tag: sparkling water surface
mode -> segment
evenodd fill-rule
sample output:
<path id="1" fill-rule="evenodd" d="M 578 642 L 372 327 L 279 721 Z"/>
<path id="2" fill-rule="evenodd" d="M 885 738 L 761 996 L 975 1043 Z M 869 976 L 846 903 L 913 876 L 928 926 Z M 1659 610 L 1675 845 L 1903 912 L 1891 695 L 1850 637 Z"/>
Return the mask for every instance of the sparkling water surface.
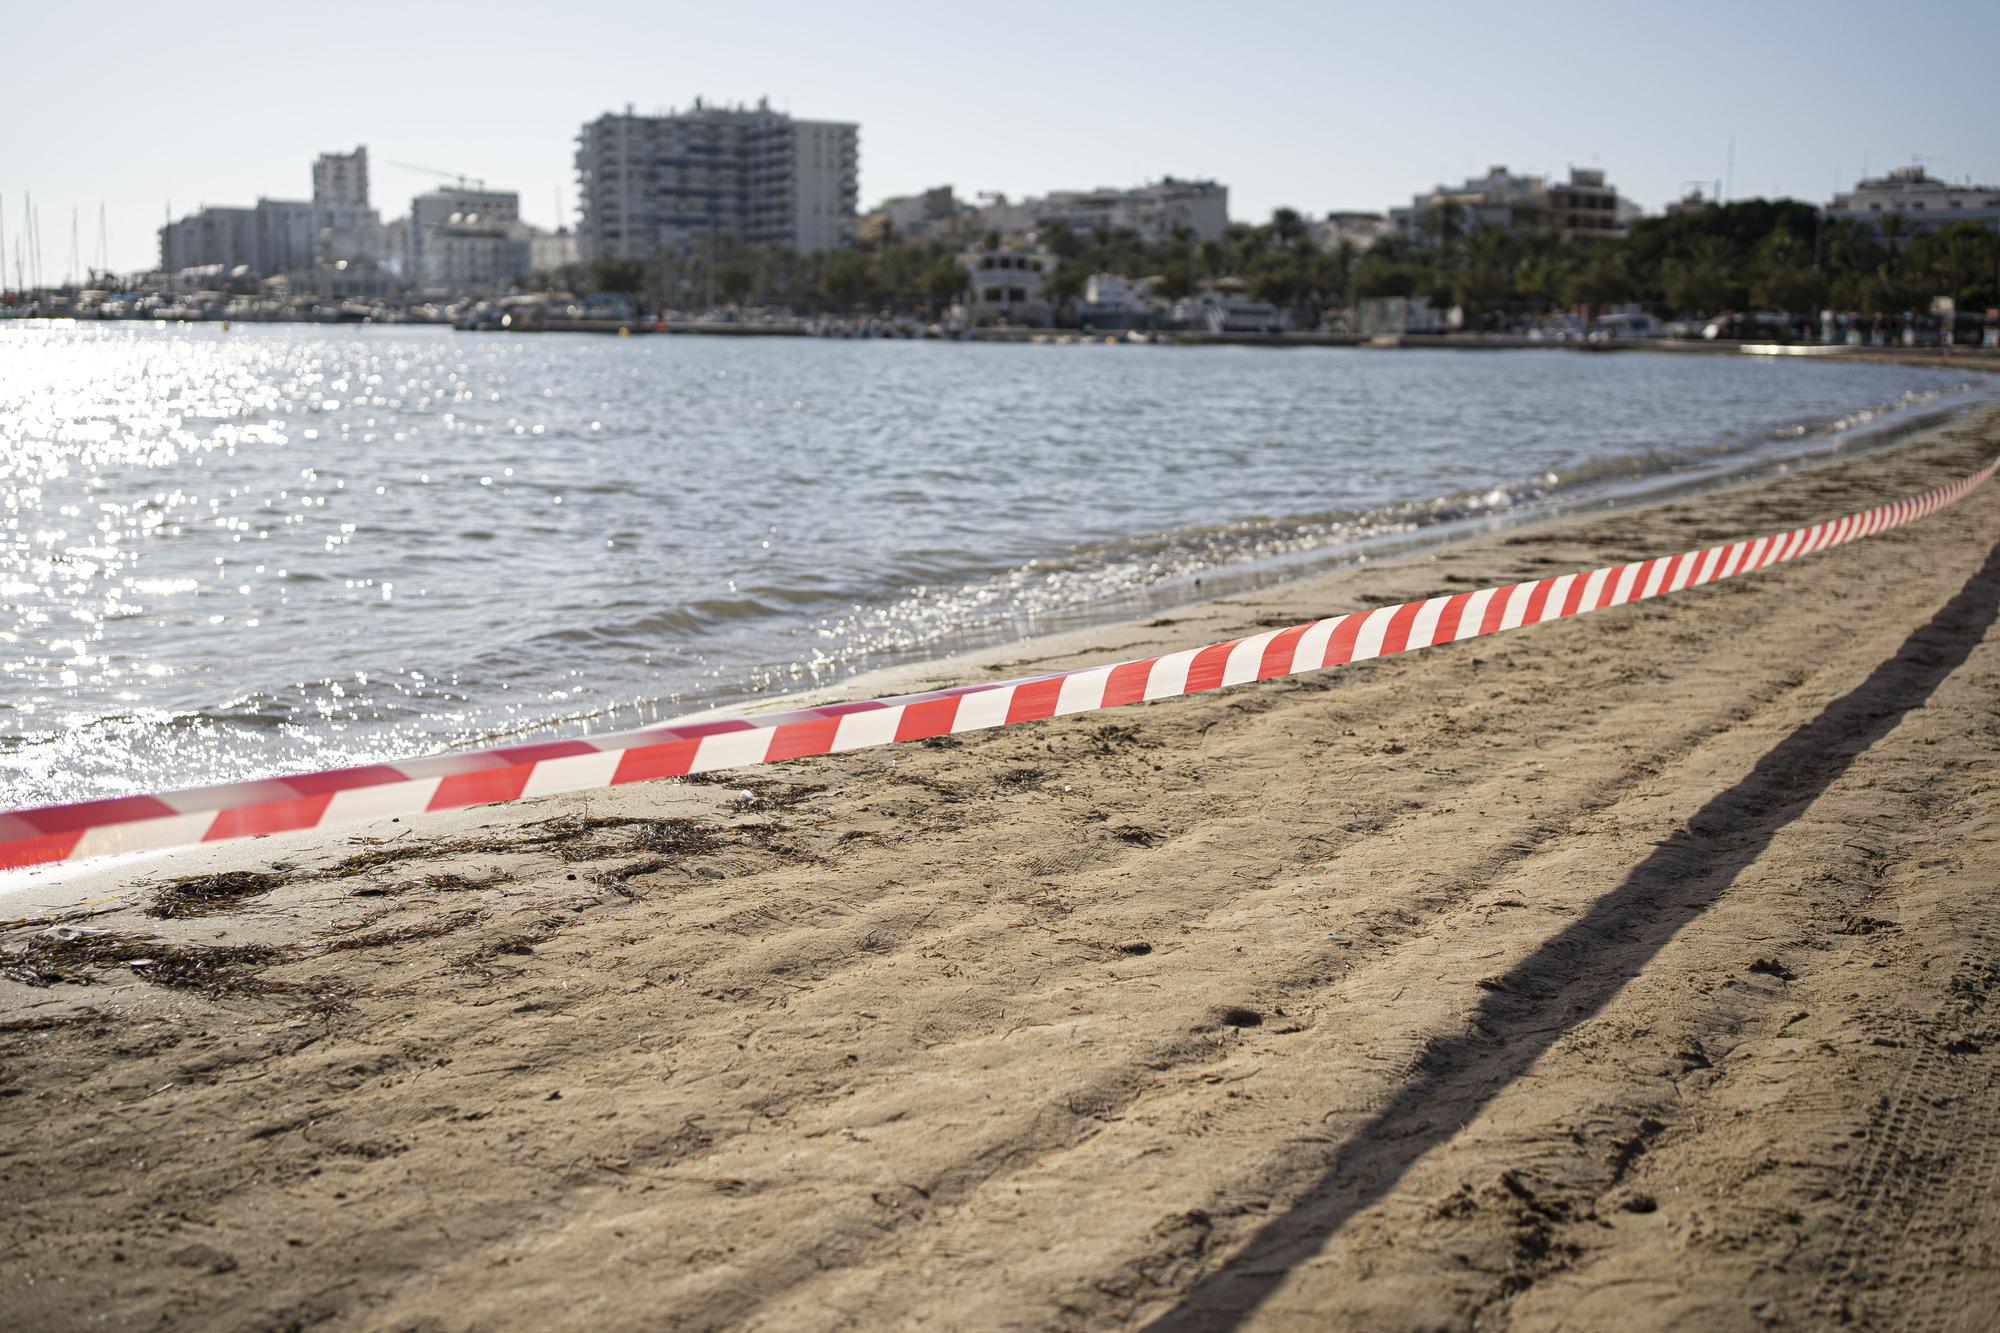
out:
<path id="1" fill-rule="evenodd" d="M 706 706 L 833 681 L 860 668 L 1186 600 L 1203 574 L 1297 571 L 1373 533 L 1600 493 L 1610 484 L 1836 446 L 1864 426 L 1992 392 L 1951 369 L 1668 354 L 1058 346 L 738 338 L 466 335 L 428 327 L 0 325 L 0 809 L 397 758 L 509 737 L 619 730 Z"/>

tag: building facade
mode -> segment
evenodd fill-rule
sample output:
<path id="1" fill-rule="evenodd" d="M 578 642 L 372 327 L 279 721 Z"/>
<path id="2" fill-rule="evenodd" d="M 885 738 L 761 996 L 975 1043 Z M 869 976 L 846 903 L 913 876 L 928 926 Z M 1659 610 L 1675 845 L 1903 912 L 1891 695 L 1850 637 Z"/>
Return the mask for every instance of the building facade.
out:
<path id="1" fill-rule="evenodd" d="M 1885 218 L 1900 215 L 1905 236 L 1939 230 L 1959 221 L 1974 221 L 1989 229 L 2000 229 L 2000 187 L 1951 184 L 1928 175 L 1919 165 L 1891 170 L 1885 177 L 1861 179 L 1855 189 L 1837 194 L 1823 212 L 1826 217 L 1850 219 L 1879 235 Z"/>
<path id="2" fill-rule="evenodd" d="M 321 207 L 343 204 L 367 206 L 369 199 L 367 147 L 359 146 L 351 153 L 323 153 L 315 161 L 312 172 L 313 202 Z"/>
<path id="3" fill-rule="evenodd" d="M 386 230 L 368 200 L 367 152 L 362 146 L 347 154 L 321 154 L 312 167 L 314 189 L 312 201 L 260 198 L 253 208 L 205 208 L 161 230 L 161 266 L 168 271 L 219 264 L 227 268 L 243 267 L 260 277 L 299 272 L 325 266 L 382 266 L 388 258 Z"/>
<path id="4" fill-rule="evenodd" d="M 1212 180 L 1179 180 L 1171 176 L 1133 188 L 1054 192 L 1040 200 L 1026 204 L 1038 230 L 1060 221 L 1081 238 L 1112 231 L 1134 231 L 1148 243 L 1164 240 L 1183 227 L 1201 240 L 1219 239 L 1228 225 L 1228 188 Z"/>
<path id="5" fill-rule="evenodd" d="M 761 102 L 755 108 L 706 106 L 698 100 L 690 110 L 653 115 L 607 114 L 581 127 L 575 156 L 581 217 L 576 239 L 583 261 L 626 260 L 649 263 L 664 251 L 690 251 L 726 233 L 754 245 L 781 244 L 806 253 L 853 244 L 857 233 L 858 127 L 852 123 L 798 120 Z"/>
<path id="6" fill-rule="evenodd" d="M 966 322 L 974 325 L 997 322 L 1047 327 L 1052 321 L 1053 311 L 1045 290 L 1058 265 L 1055 256 L 1042 252 L 1020 249 L 980 250 L 961 253 L 958 260 L 966 271 L 968 294 L 961 308 Z"/>
<path id="7" fill-rule="evenodd" d="M 1202 240 L 1220 239 L 1228 224 L 1228 188 L 1212 180 L 1181 180 L 1170 176 L 1131 189 L 1105 188 L 1089 191 L 1057 191 L 1011 203 L 1004 194 L 981 195 L 980 225 L 1010 239 L 1029 239 L 1059 222 L 1078 237 L 1086 239 L 1110 231 L 1133 231 L 1149 243 L 1163 240 L 1183 227 Z"/>
<path id="8" fill-rule="evenodd" d="M 260 199 L 255 207 L 258 248 L 257 270 L 260 274 L 270 275 L 313 267 L 317 228 L 315 207 L 307 201 L 266 199 Z"/>
<path id="9" fill-rule="evenodd" d="M 362 145 L 350 153 L 324 153 L 313 165 L 314 246 L 310 263 L 320 266 L 388 266 L 387 232 L 376 209 L 370 205 L 367 148 Z"/>
<path id="10" fill-rule="evenodd" d="M 170 274 L 193 268 L 218 266 L 225 270 L 244 267 L 259 273 L 257 214 L 255 208 L 208 206 L 164 226 L 159 232 L 162 269 Z"/>
<path id="11" fill-rule="evenodd" d="M 1496 165 L 1483 177 L 1469 179 L 1457 187 L 1442 186 L 1414 197 L 1409 207 L 1390 210 L 1391 225 L 1415 246 L 1433 245 L 1487 226 L 1518 234 L 1552 231 L 1590 241 L 1625 235 L 1633 210 L 1623 202 L 1600 169 L 1571 168 L 1568 180 L 1553 182 L 1540 175 L 1516 175 L 1503 165 Z"/>
<path id="12" fill-rule="evenodd" d="M 1344 245 L 1363 253 L 1394 230 L 1389 218 L 1381 213 L 1347 211 L 1329 213 L 1323 221 L 1313 224 L 1313 238 L 1315 246 L 1322 251 L 1336 251 Z"/>
<path id="13" fill-rule="evenodd" d="M 403 233 L 406 248 L 402 274 L 409 283 L 425 290 L 451 294 L 488 294 L 505 288 L 531 272 L 531 250 L 525 228 L 520 224 L 517 192 L 497 191 L 454 186 L 436 189 L 414 197 Z"/>
<path id="14" fill-rule="evenodd" d="M 866 240 L 918 241 L 948 238 L 978 226 L 978 211 L 957 199 L 952 185 L 942 185 L 914 195 L 892 197 L 883 201 L 877 209 L 861 219 L 861 239 Z"/>
<path id="15" fill-rule="evenodd" d="M 553 232 L 535 228 L 524 228 L 528 246 L 528 264 L 530 272 L 536 274 L 551 273 L 577 263 L 579 259 L 575 234 L 566 227 L 558 227 Z"/>

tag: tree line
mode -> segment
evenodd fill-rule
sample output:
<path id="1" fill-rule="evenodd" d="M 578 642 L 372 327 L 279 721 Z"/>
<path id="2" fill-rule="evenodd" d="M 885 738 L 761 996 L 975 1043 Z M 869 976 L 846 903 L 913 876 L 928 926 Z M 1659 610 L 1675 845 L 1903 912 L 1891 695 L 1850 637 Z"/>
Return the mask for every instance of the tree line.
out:
<path id="1" fill-rule="evenodd" d="M 1933 297 L 1951 297 L 1962 311 L 2000 306 L 2000 234 L 1968 220 L 1919 234 L 1901 214 L 1885 214 L 1875 229 L 1792 200 L 1751 200 L 1638 220 L 1623 238 L 1595 240 L 1467 225 L 1451 204 L 1434 211 L 1417 239 L 1393 234 L 1362 250 L 1348 242 L 1322 250 L 1303 214 L 1280 208 L 1263 224 L 1232 224 L 1219 238 L 1203 240 L 1184 229 L 1152 241 L 1131 230 L 1080 236 L 1060 221 L 1042 231 L 1039 243 L 1059 260 L 1048 293 L 1058 304 L 1076 301 L 1093 272 L 1151 279 L 1154 297 L 1176 301 L 1215 278 L 1240 278 L 1254 298 L 1312 313 L 1373 297 L 1427 297 L 1440 306 L 1461 306 L 1475 323 L 1530 312 L 1636 303 L 1668 315 L 1708 316 L 1731 310 L 1767 309 L 1803 314 L 1829 308 L 1891 318 L 1928 309 Z M 805 255 L 777 245 L 752 246 L 726 234 L 696 253 L 665 253 L 652 265 L 616 260 L 536 275 L 542 285 L 631 294 L 655 308 L 700 309 L 720 305 L 777 307 L 803 314 L 879 311 L 933 315 L 961 297 L 968 282 L 958 254 L 1002 243 L 996 232 L 948 240 L 901 240 L 889 234 L 854 248 Z"/>

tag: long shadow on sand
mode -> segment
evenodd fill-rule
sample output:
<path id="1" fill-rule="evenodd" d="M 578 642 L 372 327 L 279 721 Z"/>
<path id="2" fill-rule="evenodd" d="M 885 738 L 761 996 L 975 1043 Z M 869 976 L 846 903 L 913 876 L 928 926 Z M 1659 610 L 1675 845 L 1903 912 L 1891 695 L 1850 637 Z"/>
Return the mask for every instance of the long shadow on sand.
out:
<path id="1" fill-rule="evenodd" d="M 1157 1330 L 1227 1329 L 1250 1317 L 1298 1264 L 1310 1259 L 1348 1219 L 1383 1196 L 1423 1154 L 1440 1145 L 1574 1026 L 1593 1016 L 1682 929 L 1713 903 L 1760 856 L 1775 836 L 1964 662 L 2000 613 L 2000 545 L 1993 547 L 1980 571 L 1861 683 L 1765 754 L 1744 778 L 1715 797 L 1586 913 L 1506 974 L 1474 1013 L 1467 1032 L 1434 1045 L 1402 1093 L 1340 1148 L 1313 1187 L 1293 1209 L 1267 1223 L 1236 1255 L 1193 1288 L 1178 1307 L 1148 1326 Z"/>

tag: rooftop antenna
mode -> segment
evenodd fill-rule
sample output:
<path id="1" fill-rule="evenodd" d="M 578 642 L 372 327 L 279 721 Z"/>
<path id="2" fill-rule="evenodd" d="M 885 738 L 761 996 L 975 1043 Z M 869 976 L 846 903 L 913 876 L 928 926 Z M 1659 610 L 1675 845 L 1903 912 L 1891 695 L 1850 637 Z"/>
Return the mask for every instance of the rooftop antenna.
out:
<path id="1" fill-rule="evenodd" d="M 5 257 L 6 253 L 4 219 L 4 196 L 0 196 L 0 294 L 5 292 Z"/>

